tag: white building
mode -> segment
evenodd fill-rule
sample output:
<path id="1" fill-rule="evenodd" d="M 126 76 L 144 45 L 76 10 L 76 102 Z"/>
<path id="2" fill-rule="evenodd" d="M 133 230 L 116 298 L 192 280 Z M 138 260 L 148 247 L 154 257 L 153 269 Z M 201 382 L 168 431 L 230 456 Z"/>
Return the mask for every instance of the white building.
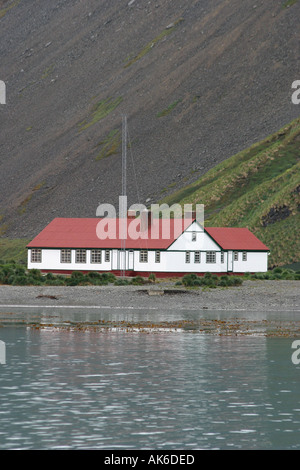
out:
<path id="1" fill-rule="evenodd" d="M 129 217 L 125 221 L 127 237 L 123 240 L 120 219 L 78 218 L 56 218 L 28 244 L 28 269 L 36 268 L 44 272 L 61 273 L 68 274 L 77 270 L 83 272 L 94 271 L 119 273 L 125 271 L 127 275 L 138 275 L 147 276 L 151 273 L 155 273 L 157 277 L 170 276 L 180 276 L 187 273 L 203 273 L 207 272 L 224 273 L 266 272 L 268 267 L 268 248 L 253 234 L 247 228 L 226 228 L 212 227 L 203 229 L 195 219 L 156 219 L 143 230 L 140 219 Z M 105 233 L 102 229 L 106 225 Z"/>

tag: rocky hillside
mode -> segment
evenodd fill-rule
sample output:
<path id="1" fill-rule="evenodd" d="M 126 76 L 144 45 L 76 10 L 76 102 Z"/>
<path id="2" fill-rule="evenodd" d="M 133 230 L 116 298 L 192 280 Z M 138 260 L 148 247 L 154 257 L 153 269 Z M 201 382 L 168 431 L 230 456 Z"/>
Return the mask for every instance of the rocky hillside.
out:
<path id="1" fill-rule="evenodd" d="M 281 128 L 299 115 L 299 108 L 291 102 L 291 83 L 300 78 L 299 61 L 299 30 L 300 2 L 293 0 L 188 0 L 50 0 L 0 0 L 0 79 L 6 82 L 8 104 L 0 106 L 0 202 L 1 234 L 7 238 L 32 237 L 56 216 L 95 216 L 99 202 L 117 203 L 121 188 L 121 114 L 127 114 L 130 142 L 128 157 L 128 202 L 155 202 L 166 194 L 194 181 L 222 161 Z"/>
<path id="2" fill-rule="evenodd" d="M 175 203 L 186 204 L 204 203 L 205 207 L 205 226 L 228 226 L 247 227 L 259 237 L 270 249 L 269 266 L 285 265 L 300 262 L 300 242 L 299 238 L 300 216 L 300 117 L 267 138 L 221 163 L 209 171 L 197 181 L 178 191 L 165 199 L 170 206 Z"/>

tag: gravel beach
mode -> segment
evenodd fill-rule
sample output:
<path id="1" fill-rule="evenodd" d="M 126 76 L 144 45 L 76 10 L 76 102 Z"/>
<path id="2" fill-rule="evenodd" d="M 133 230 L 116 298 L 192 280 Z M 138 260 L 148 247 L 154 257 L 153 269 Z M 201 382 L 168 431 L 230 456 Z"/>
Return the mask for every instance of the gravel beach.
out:
<path id="1" fill-rule="evenodd" d="M 178 287 L 173 281 L 164 280 L 141 286 L 78 286 L 74 287 L 42 286 L 0 286 L 0 327 L 24 326 L 38 330 L 42 329 L 74 331 L 94 331 L 101 333 L 112 331 L 156 333 L 186 331 L 223 336 L 252 335 L 278 337 L 300 337 L 299 281 L 284 280 L 280 281 L 244 281 L 243 286 L 210 289 Z"/>
<path id="2" fill-rule="evenodd" d="M 188 289 L 177 287 L 173 281 L 159 281 L 154 284 L 147 284 L 143 286 L 69 286 L 65 287 L 57 286 L 10 286 L 4 285 L 0 286 L 0 306 L 1 312 L 8 311 L 10 306 L 95 306 L 125 308 L 144 308 L 193 309 L 225 310 L 272 311 L 280 312 L 289 311 L 300 312 L 299 291 L 299 281 L 285 280 L 270 281 L 272 280 L 255 281 L 245 280 L 242 286 L 225 288 L 207 289 L 198 288 Z"/>

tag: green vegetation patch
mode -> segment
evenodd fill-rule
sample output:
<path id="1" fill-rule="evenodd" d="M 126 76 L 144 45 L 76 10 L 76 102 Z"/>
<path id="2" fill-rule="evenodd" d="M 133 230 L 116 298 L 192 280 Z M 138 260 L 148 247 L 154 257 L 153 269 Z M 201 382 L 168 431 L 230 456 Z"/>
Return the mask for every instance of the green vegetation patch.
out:
<path id="1" fill-rule="evenodd" d="M 297 3 L 299 1 L 297 0 L 289 0 L 285 2 L 284 3 L 282 6 L 283 8 L 287 8 Z"/>
<path id="2" fill-rule="evenodd" d="M 300 203 L 300 117 L 271 136 L 226 160 L 209 171 L 194 183 L 189 185 L 165 198 L 162 202 L 171 205 L 175 203 L 184 204 L 205 204 L 205 225 L 210 226 L 224 226 L 247 227 L 270 248 L 270 265 L 285 264 L 299 261 L 300 257 L 299 231 Z"/>
<path id="3" fill-rule="evenodd" d="M 55 65 L 53 64 L 52 64 L 51 65 L 47 67 L 44 71 L 42 75 L 42 79 L 46 79 L 55 69 Z"/>
<path id="4" fill-rule="evenodd" d="M 121 147 L 121 132 L 118 130 L 112 130 L 105 139 L 104 139 L 97 144 L 97 147 L 101 147 L 101 148 L 100 152 L 96 155 L 96 160 L 100 160 L 102 159 L 118 153 Z"/>
<path id="5" fill-rule="evenodd" d="M 0 19 L 4 17 L 8 11 L 9 11 L 20 3 L 21 0 L 16 0 L 12 2 L 8 5 L 8 6 L 0 10 Z"/>
<path id="6" fill-rule="evenodd" d="M 171 113 L 174 108 L 181 102 L 181 100 L 177 100 L 172 103 L 165 109 L 158 113 L 157 116 L 158 118 L 163 117 Z"/>
<path id="7" fill-rule="evenodd" d="M 127 62 L 124 66 L 126 68 L 132 65 L 143 57 L 149 52 L 151 51 L 154 46 L 167 36 L 173 32 L 176 28 L 184 19 L 183 18 L 179 18 L 173 23 L 168 27 L 166 28 L 157 36 L 151 41 L 145 45 L 141 51 L 139 53 L 129 60 Z"/>
<path id="8" fill-rule="evenodd" d="M 97 102 L 93 107 L 90 120 L 81 122 L 79 125 L 81 131 L 86 129 L 98 122 L 104 118 L 118 107 L 123 100 L 121 96 L 116 98 L 110 97 L 104 100 Z"/>
<path id="9" fill-rule="evenodd" d="M 100 273 L 98 272 L 89 272 L 85 274 L 79 271 L 74 271 L 70 276 L 62 275 L 55 275 L 51 273 L 44 274 L 38 269 L 27 270 L 24 265 L 16 262 L 11 258 L 9 262 L 2 259 L 0 261 L 0 284 L 9 285 L 33 285 L 62 286 L 80 286 L 91 285 L 100 286 L 112 284 L 119 286 L 130 285 L 143 285 L 150 282 L 154 282 L 153 278 L 145 279 L 141 276 L 137 276 L 130 279 L 117 279 L 113 273 L 107 272 Z M 15 250 L 20 249 L 16 242 L 14 248 Z M 21 253 L 15 253 L 15 258 L 19 257 Z M 9 253 L 12 254 L 12 247 L 9 247 Z M 21 241 L 21 247 L 23 247 L 23 242 Z M 5 254 L 2 249 L 1 254 Z"/>
<path id="10" fill-rule="evenodd" d="M 203 276 L 199 276 L 195 273 L 187 274 L 183 276 L 182 281 L 178 281 L 175 285 L 183 285 L 186 287 L 197 287 L 210 288 L 225 287 L 238 286 L 242 285 L 243 281 L 242 277 L 238 276 L 230 276 L 226 275 L 218 276 L 207 271 Z"/>
<path id="11" fill-rule="evenodd" d="M 25 199 L 21 202 L 19 206 L 18 211 L 20 215 L 24 214 L 26 212 L 27 206 L 34 194 L 34 192 L 39 190 L 44 186 L 45 182 L 40 182 L 42 183 L 39 183 L 32 189 L 30 194 L 27 195 Z"/>
<path id="12" fill-rule="evenodd" d="M 30 240 L 28 239 L 14 239 L 0 238 L 0 259 L 2 264 L 12 261 L 16 263 L 27 264 L 27 249 L 26 247 Z"/>

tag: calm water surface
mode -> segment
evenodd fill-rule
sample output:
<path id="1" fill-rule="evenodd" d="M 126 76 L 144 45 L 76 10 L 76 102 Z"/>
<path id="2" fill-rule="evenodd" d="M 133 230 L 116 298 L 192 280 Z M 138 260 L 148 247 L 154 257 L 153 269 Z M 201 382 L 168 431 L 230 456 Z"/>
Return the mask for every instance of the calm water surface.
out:
<path id="1" fill-rule="evenodd" d="M 23 327 L 6 327 L 0 329 L 0 339 L 6 343 L 6 365 L 0 365 L 0 449 L 7 449 L 252 449 L 300 449 L 300 367 L 291 363 L 292 339 L 281 338 L 217 336 L 188 332 L 162 332 L 154 333 L 115 331 L 98 332 L 68 331 L 49 329 L 39 330 Z"/>

